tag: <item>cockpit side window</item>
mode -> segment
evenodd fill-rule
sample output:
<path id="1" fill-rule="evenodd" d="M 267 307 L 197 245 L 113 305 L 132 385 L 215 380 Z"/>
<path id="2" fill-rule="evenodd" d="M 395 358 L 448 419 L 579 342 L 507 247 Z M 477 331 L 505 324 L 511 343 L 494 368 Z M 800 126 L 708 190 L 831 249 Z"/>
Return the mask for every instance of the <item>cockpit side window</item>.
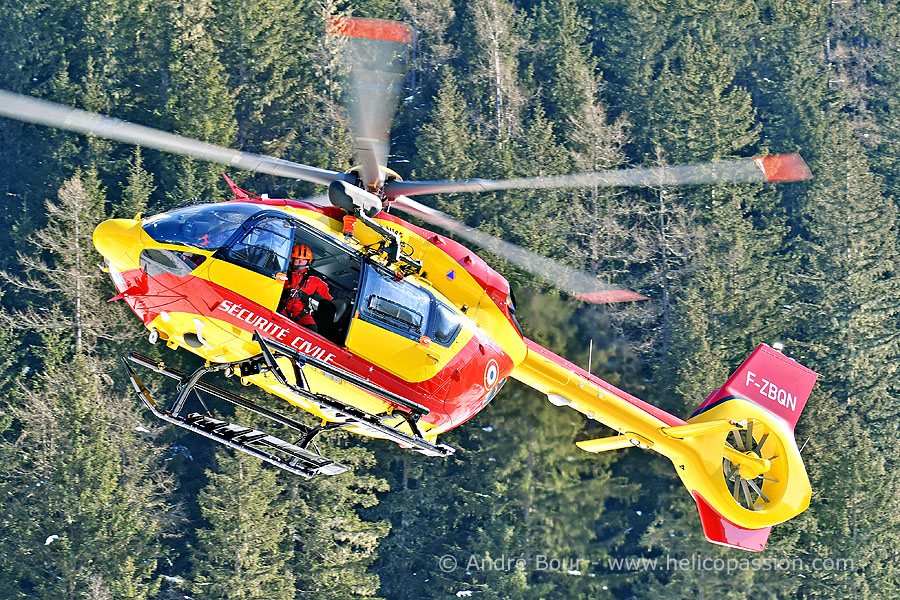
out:
<path id="1" fill-rule="evenodd" d="M 461 329 L 461 321 L 459 315 L 452 309 L 441 302 L 435 299 L 435 306 L 432 330 L 431 336 L 434 341 L 442 346 L 449 347 L 456 338 Z"/>
<path id="2" fill-rule="evenodd" d="M 278 273 L 286 273 L 293 240 L 293 226 L 288 220 L 275 217 L 267 217 L 256 222 L 243 236 L 228 247 L 221 250 L 222 258 L 236 264 L 271 277 Z"/>
<path id="3" fill-rule="evenodd" d="M 261 209 L 258 205 L 247 203 L 219 203 L 188 206 L 152 216 L 143 221 L 143 230 L 157 242 L 179 244 L 207 250 L 216 250 L 226 243 L 245 221 Z"/>

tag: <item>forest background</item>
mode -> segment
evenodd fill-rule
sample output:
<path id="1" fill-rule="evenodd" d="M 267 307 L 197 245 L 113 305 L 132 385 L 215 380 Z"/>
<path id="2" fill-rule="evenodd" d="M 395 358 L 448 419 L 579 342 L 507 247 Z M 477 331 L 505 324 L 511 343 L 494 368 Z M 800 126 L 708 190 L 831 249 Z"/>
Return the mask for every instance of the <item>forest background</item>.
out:
<path id="1" fill-rule="evenodd" d="M 582 365 L 593 343 L 592 372 L 676 414 L 687 416 L 759 342 L 784 341 L 787 352 L 822 375 L 796 431 L 814 491 L 810 510 L 775 529 L 762 556 L 706 544 L 694 506 L 666 459 L 636 450 L 597 456 L 578 451 L 573 442 L 596 435 L 596 425 L 513 383 L 482 413 L 442 439 L 460 450 L 446 460 L 426 459 L 381 442 L 333 436 L 322 451 L 354 467 L 352 474 L 306 482 L 151 421 L 127 387 L 117 358 L 134 349 L 188 368 L 191 357 L 151 346 L 133 316 L 124 313 L 90 243 L 90 231 L 103 218 L 164 210 L 188 200 L 227 200 L 221 167 L 0 119 L 0 261 L 3 315 L 0 346 L 0 597 L 53 599 L 348 598 L 900 598 L 900 460 L 897 364 L 900 341 L 897 199 L 900 165 L 900 9 L 896 0 L 363 0 L 348 4 L 322 0 L 0 0 L 0 87 L 229 146 L 338 170 L 350 167 L 349 133 L 341 96 L 344 69 L 324 33 L 324 16 L 341 13 L 404 20 L 417 30 L 406 87 L 393 132 L 391 165 L 403 175 L 422 178 L 513 177 L 801 151 L 814 177 L 799 184 L 458 194 L 425 200 L 474 226 L 650 296 L 639 305 L 599 307 L 574 303 L 490 256 L 516 287 L 526 334 Z M 316 188 L 229 171 L 238 184 L 255 192 L 300 198 Z M 789 568 L 686 568 L 672 568 L 670 560 L 791 560 Z M 661 560 L 657 569 L 609 562 L 640 557 Z M 540 557 L 569 563 L 540 569 Z"/>

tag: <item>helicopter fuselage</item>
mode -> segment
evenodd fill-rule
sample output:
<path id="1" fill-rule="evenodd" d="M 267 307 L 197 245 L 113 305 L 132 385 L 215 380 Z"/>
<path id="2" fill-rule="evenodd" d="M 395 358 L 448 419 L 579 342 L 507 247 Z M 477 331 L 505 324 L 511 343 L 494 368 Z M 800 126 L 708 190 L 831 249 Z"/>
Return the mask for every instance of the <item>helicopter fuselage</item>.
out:
<path id="1" fill-rule="evenodd" d="M 95 231 L 95 244 L 105 259 L 118 293 L 153 334 L 172 348 L 184 348 L 211 363 L 232 363 L 260 353 L 254 333 L 359 376 L 379 388 L 415 402 L 429 409 L 418 425 L 429 439 L 471 418 L 496 395 L 524 352 L 524 343 L 510 315 L 508 282 L 475 255 L 455 242 L 383 213 L 375 219 L 401 235 L 406 254 L 423 262 L 421 274 L 403 276 L 367 249 L 379 239 L 359 223 L 354 237 L 343 236 L 340 211 L 292 201 L 272 200 L 243 200 L 174 210 L 144 219 L 106 221 Z M 322 300 L 314 313 L 320 331 L 308 330 L 278 311 L 286 273 L 286 254 L 298 240 L 310 245 L 317 256 L 312 268 L 331 288 L 335 301 Z M 302 374 L 307 386 L 376 415 L 392 411 L 391 402 L 307 365 Z M 244 383 L 254 384 L 327 421 L 340 420 L 297 397 L 267 372 L 243 376 Z M 402 430 L 407 427 L 399 417 L 395 425 Z M 218 216 L 227 224 L 216 230 Z"/>

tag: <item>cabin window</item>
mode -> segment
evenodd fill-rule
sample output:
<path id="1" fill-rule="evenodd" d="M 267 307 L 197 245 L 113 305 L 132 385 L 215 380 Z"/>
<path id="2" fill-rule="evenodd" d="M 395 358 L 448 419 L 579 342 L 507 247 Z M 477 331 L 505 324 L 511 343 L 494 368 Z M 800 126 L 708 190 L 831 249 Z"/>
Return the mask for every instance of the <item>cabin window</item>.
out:
<path id="1" fill-rule="evenodd" d="M 418 340 L 426 332 L 431 312 L 431 297 L 428 293 L 405 281 L 395 279 L 391 276 L 379 272 L 370 266 L 366 271 L 365 281 L 360 308 L 360 317 L 367 321 L 414 340 Z"/>
<path id="2" fill-rule="evenodd" d="M 164 249 L 144 249 L 140 255 L 140 267 L 148 276 L 153 277 L 166 273 L 179 277 L 183 277 L 189 274 L 204 262 L 206 258 L 204 255 L 181 251 L 176 251 Z"/>
<path id="3" fill-rule="evenodd" d="M 409 308 L 391 300 L 375 295 L 369 296 L 369 308 L 371 312 L 380 318 L 389 321 L 398 326 L 406 328 L 415 333 L 421 332 L 422 328 L 423 316 L 419 313 Z"/>
<path id="4" fill-rule="evenodd" d="M 459 315 L 449 307 L 439 301 L 435 300 L 434 321 L 431 336 L 434 342 L 446 347 L 449 347 L 455 339 L 461 328 L 461 323 Z"/>
<path id="5" fill-rule="evenodd" d="M 279 272 L 286 273 L 293 241 L 294 229 L 292 224 L 285 219 L 274 217 L 268 217 L 258 221 L 239 239 L 228 248 L 223 250 L 223 257 L 230 262 L 273 278 Z"/>

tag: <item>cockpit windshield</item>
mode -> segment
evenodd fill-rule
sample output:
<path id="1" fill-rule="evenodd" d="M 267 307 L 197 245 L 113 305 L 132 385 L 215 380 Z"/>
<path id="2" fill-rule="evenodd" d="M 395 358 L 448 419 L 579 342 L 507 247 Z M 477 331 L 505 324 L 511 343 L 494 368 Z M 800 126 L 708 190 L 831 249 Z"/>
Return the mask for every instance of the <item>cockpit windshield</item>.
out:
<path id="1" fill-rule="evenodd" d="M 144 219 L 143 230 L 157 242 L 181 244 L 208 250 L 215 250 L 221 247 L 241 225 L 245 221 L 254 214 L 260 212 L 261 207 L 250 203 L 224 203 L 195 205 L 173 210 Z"/>

